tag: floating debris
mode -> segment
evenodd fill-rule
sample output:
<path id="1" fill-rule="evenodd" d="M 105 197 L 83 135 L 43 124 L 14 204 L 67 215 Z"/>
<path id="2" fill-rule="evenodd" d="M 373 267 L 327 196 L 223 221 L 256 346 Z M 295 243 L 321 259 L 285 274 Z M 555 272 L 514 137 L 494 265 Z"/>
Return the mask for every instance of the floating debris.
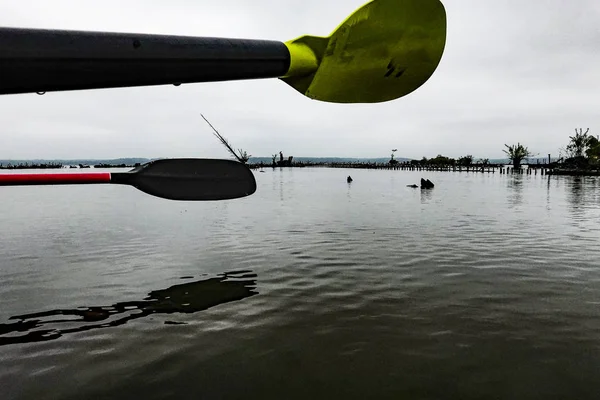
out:
<path id="1" fill-rule="evenodd" d="M 434 185 L 429 179 L 425 180 L 426 179 L 421 178 L 421 189 L 431 189 L 435 186 Z"/>

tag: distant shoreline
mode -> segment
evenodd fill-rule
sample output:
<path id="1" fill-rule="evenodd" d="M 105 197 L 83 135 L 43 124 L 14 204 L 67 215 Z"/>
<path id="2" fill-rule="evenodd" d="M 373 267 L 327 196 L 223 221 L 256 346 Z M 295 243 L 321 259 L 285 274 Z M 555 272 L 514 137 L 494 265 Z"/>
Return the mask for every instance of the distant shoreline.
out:
<path id="1" fill-rule="evenodd" d="M 93 166 L 100 165 L 108 167 L 132 166 L 149 162 L 160 158 L 129 157 L 127 158 L 103 159 L 86 159 L 82 158 L 76 159 L 0 159 L 0 169 L 43 168 L 69 168 L 69 166 Z M 294 163 L 312 164 L 335 163 L 388 163 L 391 157 L 293 157 Z M 248 163 L 249 165 L 258 164 L 272 164 L 272 157 L 251 157 Z M 506 164 L 510 161 L 506 159 L 490 159 L 489 164 Z M 394 158 L 399 162 L 410 162 L 419 160 L 403 157 Z M 225 158 L 223 157 L 213 157 L 216 158 Z"/>
<path id="2" fill-rule="evenodd" d="M 536 175 L 539 169 L 541 175 L 590 176 L 600 176 L 600 170 L 588 169 L 561 168 L 554 164 L 541 163 L 535 162 L 521 164 L 526 167 L 515 171 L 508 162 L 500 163 L 474 163 L 468 166 L 444 165 L 421 165 L 417 162 L 403 161 L 390 165 L 389 159 L 382 159 L 388 161 L 384 162 L 354 161 L 294 161 L 290 163 L 286 160 L 273 163 L 271 159 L 267 162 L 249 162 L 248 167 L 254 170 L 268 168 L 335 168 L 358 169 L 389 170 L 424 171 L 480 172 L 495 173 L 493 172 L 520 174 L 529 174 L 533 171 Z M 150 160 L 135 159 L 136 163 L 114 163 L 106 162 L 86 164 L 82 163 L 76 164 L 72 161 L 64 164 L 56 162 L 38 163 L 25 162 L 18 164 L 6 164 L 0 163 L 0 170 L 63 169 L 87 169 L 134 168 Z"/>
<path id="3" fill-rule="evenodd" d="M 66 165 L 54 163 L 43 163 L 39 164 L 35 163 L 27 163 L 25 164 L 0 164 L 0 169 L 5 170 L 16 170 L 39 169 L 75 169 L 98 168 L 133 168 L 141 165 L 141 163 L 129 164 L 96 164 L 92 165 L 84 164 L 66 164 Z"/>

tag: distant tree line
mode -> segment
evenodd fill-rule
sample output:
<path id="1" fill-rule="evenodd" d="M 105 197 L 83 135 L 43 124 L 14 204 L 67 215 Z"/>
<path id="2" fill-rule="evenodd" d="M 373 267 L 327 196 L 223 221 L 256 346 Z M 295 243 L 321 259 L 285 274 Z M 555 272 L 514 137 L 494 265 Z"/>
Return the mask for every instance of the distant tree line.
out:
<path id="1" fill-rule="evenodd" d="M 121 163 L 123 164 L 112 164 L 102 163 L 100 164 L 96 164 L 95 163 L 94 168 L 126 168 L 137 167 L 141 165 L 141 163 L 129 164 Z"/>
<path id="2" fill-rule="evenodd" d="M 30 163 L 24 162 L 26 163 L 13 164 L 9 163 L 5 165 L 0 162 L 0 169 L 56 169 L 63 168 L 63 165 L 58 163 Z"/>
<path id="3" fill-rule="evenodd" d="M 575 136 L 569 136 L 569 142 L 564 149 L 561 149 L 559 159 L 556 163 L 567 167 L 578 168 L 596 168 L 600 167 L 600 140 L 596 137 L 589 135 L 589 127 L 584 133 L 582 128 L 575 129 Z M 424 157 L 420 160 L 413 160 L 402 163 L 418 166 L 462 166 L 466 167 L 474 165 L 483 166 L 489 165 L 489 159 L 485 158 L 475 161 L 473 155 L 466 155 L 457 159 L 444 156 L 440 154 L 433 158 Z M 510 145 L 506 144 L 503 151 L 515 169 L 520 169 L 523 160 L 536 156 L 529 148 L 520 143 Z M 388 164 L 395 165 L 400 163 L 394 158 L 397 149 L 393 149 Z"/>
<path id="4" fill-rule="evenodd" d="M 476 161 L 472 155 L 468 155 L 461 157 L 457 159 L 441 155 L 437 155 L 436 157 L 432 158 L 423 157 L 421 160 L 411 160 L 408 164 L 416 166 L 459 166 L 464 166 L 466 167 L 474 165 L 489 165 L 489 159 L 480 159 Z"/>

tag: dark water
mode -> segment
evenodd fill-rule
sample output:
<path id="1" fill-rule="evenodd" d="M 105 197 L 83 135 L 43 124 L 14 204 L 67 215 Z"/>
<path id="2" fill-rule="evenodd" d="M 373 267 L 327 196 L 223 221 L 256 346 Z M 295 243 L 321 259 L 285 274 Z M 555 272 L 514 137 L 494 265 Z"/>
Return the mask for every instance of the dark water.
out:
<path id="1" fill-rule="evenodd" d="M 219 203 L 182 203 L 153 198 L 129 187 L 109 186 L 0 188 L 0 390 L 2 399 L 225 399 L 258 398 L 282 399 L 335 398 L 358 399 L 597 399 L 600 388 L 600 179 L 448 173 L 426 173 L 437 186 L 429 192 L 405 187 L 420 180 L 421 174 L 408 172 L 318 169 L 268 170 L 257 174 L 258 192 L 249 198 Z M 355 181 L 347 185 L 348 173 Z"/>

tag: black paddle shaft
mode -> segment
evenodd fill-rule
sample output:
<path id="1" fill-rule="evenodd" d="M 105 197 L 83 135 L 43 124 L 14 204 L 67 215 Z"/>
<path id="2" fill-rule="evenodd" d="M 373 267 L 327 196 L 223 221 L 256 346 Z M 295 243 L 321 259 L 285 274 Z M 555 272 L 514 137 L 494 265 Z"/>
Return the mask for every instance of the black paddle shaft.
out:
<path id="1" fill-rule="evenodd" d="M 265 40 L 236 39 L 141 34 L 12 28 L 0 28 L 0 94 L 7 94 L 140 86 L 248 79 L 273 78 L 284 76 L 290 67 L 290 52 L 282 42 Z"/>

